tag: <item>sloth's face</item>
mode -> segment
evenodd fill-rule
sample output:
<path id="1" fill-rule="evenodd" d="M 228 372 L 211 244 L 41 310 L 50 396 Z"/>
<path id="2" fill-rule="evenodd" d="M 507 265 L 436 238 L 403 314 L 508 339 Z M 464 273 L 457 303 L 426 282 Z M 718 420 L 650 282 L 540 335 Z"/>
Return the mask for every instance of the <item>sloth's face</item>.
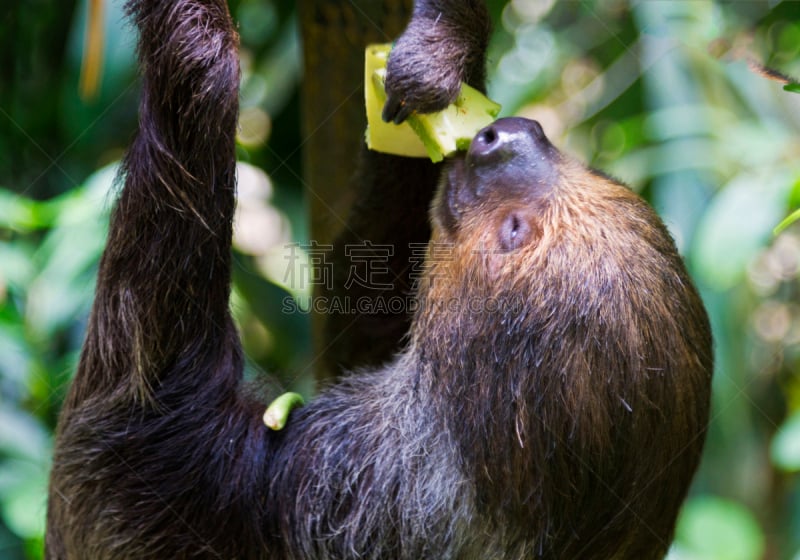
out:
<path id="1" fill-rule="evenodd" d="M 544 267 L 560 264 L 575 270 L 603 261 L 616 260 L 622 267 L 626 253 L 644 251 L 653 243 L 671 242 L 661 229 L 660 222 L 645 202 L 620 183 L 565 156 L 550 143 L 538 122 L 521 118 L 504 118 L 479 131 L 466 154 L 451 161 L 445 169 L 432 211 L 434 242 L 453 245 L 452 254 L 463 264 L 468 263 L 477 276 L 486 271 L 489 277 L 535 271 L 541 274 Z M 569 273 L 565 268 L 555 274 Z"/>
<path id="2" fill-rule="evenodd" d="M 478 132 L 465 156 L 455 159 L 444 173 L 433 215 L 435 228 L 455 242 L 473 234 L 478 226 L 483 234 L 479 245 L 486 251 L 502 254 L 516 251 L 535 241 L 541 233 L 541 220 L 543 208 L 560 180 L 561 155 L 549 141 L 538 122 L 520 118 L 504 118 Z"/>
<path id="3" fill-rule="evenodd" d="M 432 209 L 433 233 L 425 278 L 419 292 L 430 301 L 471 301 L 475 299 L 515 303 L 506 314 L 488 313 L 485 320 L 518 325 L 520 333 L 530 331 L 526 322 L 535 318 L 593 314 L 599 321 L 629 324 L 670 321 L 670 306 L 683 305 L 682 298 L 694 299 L 684 267 L 667 230 L 648 204 L 624 185 L 567 157 L 552 145 L 537 122 L 520 118 L 501 119 L 478 132 L 467 153 L 450 161 L 444 171 Z M 445 315 L 443 321 L 453 321 L 452 317 Z"/>

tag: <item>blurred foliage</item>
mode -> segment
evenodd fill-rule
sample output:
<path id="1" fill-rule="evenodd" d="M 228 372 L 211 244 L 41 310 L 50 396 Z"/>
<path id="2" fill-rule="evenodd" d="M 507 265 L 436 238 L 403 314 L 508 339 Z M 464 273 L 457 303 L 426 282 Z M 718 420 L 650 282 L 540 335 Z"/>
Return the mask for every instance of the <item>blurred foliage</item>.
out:
<path id="1" fill-rule="evenodd" d="M 800 2 L 774 0 L 637 2 L 621 0 L 490 2 L 496 26 L 490 54 L 490 94 L 504 105 L 504 112 L 538 118 L 553 141 L 578 157 L 619 177 L 650 200 L 669 225 L 706 301 L 715 331 L 717 363 L 713 410 L 704 462 L 680 521 L 670 559 L 717 560 L 800 559 L 800 229 L 796 223 L 773 235 L 773 230 L 800 202 L 800 96 L 753 71 L 753 60 L 793 77 L 800 77 Z M 135 128 L 138 83 L 132 53 L 136 41 L 115 0 L 107 3 L 103 87 L 93 101 L 80 100 L 78 86 L 86 8 L 85 0 L 9 2 L 0 8 L 0 558 L 40 558 L 52 433 L 65 388 L 77 361 L 115 188 L 115 167 Z M 240 26 L 243 70 L 240 145 L 240 199 L 237 221 L 233 308 L 241 329 L 251 372 L 276 372 L 284 384 L 309 394 L 311 355 L 307 315 L 283 313 L 281 301 L 304 294 L 309 263 L 292 243 L 308 242 L 301 176 L 298 89 L 302 76 L 293 1 L 231 0 L 231 9 Z"/>

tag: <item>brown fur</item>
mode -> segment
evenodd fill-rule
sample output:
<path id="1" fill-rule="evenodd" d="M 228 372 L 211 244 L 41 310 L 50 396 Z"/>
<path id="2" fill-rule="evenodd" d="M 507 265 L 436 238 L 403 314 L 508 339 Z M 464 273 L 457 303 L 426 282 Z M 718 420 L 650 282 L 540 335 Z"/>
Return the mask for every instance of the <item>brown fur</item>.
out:
<path id="1" fill-rule="evenodd" d="M 49 496 L 46 559 L 133 560 L 198 558 L 251 559 L 656 559 L 668 549 L 678 511 L 699 460 L 707 419 L 712 364 L 710 331 L 705 312 L 665 228 L 645 203 L 623 186 L 564 157 L 547 141 L 537 123 L 520 119 L 501 120 L 477 135 L 468 154 L 446 164 L 432 210 L 433 237 L 406 348 L 387 365 L 347 376 L 293 414 L 285 431 L 272 434 L 260 422 L 263 404 L 243 390 L 241 348 L 228 308 L 238 74 L 235 34 L 223 0 L 133 0 L 127 5 L 141 31 L 139 54 L 144 71 L 140 131 L 126 159 L 125 183 L 112 222 L 82 358 L 59 422 Z M 374 159 L 366 160 L 365 191 L 383 187 Z M 422 3 L 440 9 L 455 5 L 440 1 Z M 444 259 L 436 255 L 443 245 L 451 249 Z"/>
<path id="2" fill-rule="evenodd" d="M 428 277 L 436 280 L 420 292 L 422 310 L 446 302 L 497 301 L 489 312 L 476 312 L 461 305 L 445 315 L 420 314 L 413 325 L 414 347 L 423 348 L 424 361 L 438 372 L 431 388 L 450 420 L 460 426 L 462 454 L 478 490 L 478 499 L 500 525 L 526 533 L 546 534 L 556 558 L 661 558 L 671 539 L 675 517 L 702 450 L 712 364 L 710 331 L 704 309 L 663 225 L 650 208 L 627 188 L 568 159 L 549 148 L 547 153 L 555 168 L 556 182 L 546 185 L 504 185 L 501 171 L 493 191 L 464 210 L 456 225 L 444 226 L 445 186 L 434 214 L 434 242 L 453 244 L 454 258 L 435 264 Z M 497 225 L 508 213 L 523 211 L 534 229 L 528 245 L 508 254 L 497 244 Z M 450 181 L 463 182 L 463 163 L 450 172 Z"/>

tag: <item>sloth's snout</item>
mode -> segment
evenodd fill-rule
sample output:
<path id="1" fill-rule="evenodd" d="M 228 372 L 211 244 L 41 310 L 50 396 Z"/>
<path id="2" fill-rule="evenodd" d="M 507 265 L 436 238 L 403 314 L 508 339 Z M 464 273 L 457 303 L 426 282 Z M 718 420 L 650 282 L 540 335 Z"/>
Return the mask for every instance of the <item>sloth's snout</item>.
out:
<path id="1" fill-rule="evenodd" d="M 523 118 L 513 117 L 500 119 L 479 131 L 474 138 L 466 156 L 468 182 L 475 186 L 474 193 L 480 197 L 487 188 L 498 185 L 513 189 L 525 189 L 546 187 L 553 184 L 557 176 L 558 152 L 548 140 L 539 122 Z"/>

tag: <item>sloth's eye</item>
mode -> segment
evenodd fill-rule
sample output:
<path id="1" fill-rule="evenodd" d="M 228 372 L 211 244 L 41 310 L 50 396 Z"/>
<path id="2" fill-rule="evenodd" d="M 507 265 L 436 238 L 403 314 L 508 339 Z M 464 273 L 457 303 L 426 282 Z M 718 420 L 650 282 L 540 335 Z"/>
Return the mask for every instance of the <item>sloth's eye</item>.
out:
<path id="1" fill-rule="evenodd" d="M 531 236 L 532 229 L 527 219 L 518 213 L 512 211 L 504 220 L 501 226 L 499 234 L 499 242 L 501 249 L 505 252 L 509 252 L 519 248 L 528 242 Z"/>

